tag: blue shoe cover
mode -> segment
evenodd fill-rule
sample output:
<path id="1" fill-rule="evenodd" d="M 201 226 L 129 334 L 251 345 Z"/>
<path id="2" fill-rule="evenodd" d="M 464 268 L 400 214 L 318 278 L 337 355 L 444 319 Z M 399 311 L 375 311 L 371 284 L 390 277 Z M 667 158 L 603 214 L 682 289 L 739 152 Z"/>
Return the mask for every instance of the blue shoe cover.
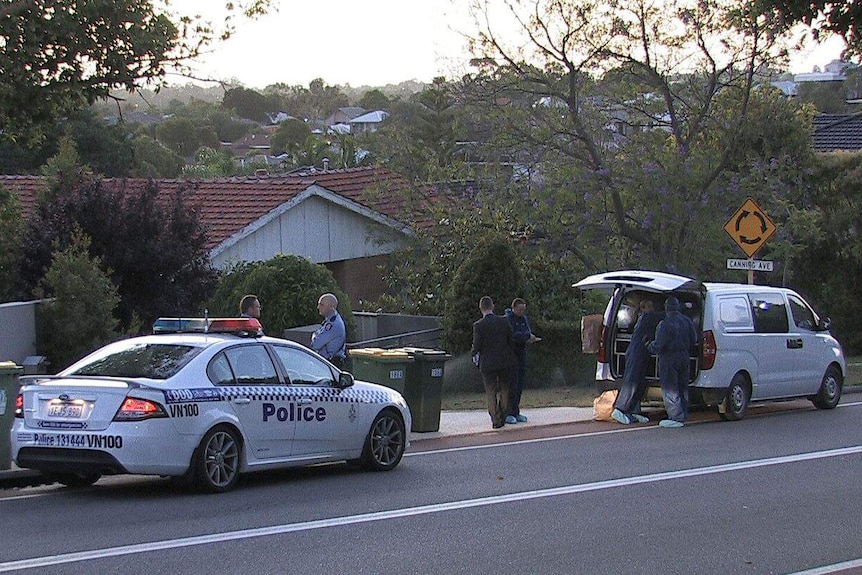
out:
<path id="1" fill-rule="evenodd" d="M 619 423 L 626 425 L 632 423 L 628 416 L 619 410 L 615 408 L 610 416 Z"/>

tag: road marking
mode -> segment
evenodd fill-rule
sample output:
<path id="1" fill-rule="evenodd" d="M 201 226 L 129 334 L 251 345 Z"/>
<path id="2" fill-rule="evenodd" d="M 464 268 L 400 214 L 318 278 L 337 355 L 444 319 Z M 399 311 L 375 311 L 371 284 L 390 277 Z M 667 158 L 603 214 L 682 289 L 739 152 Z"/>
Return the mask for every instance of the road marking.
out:
<path id="1" fill-rule="evenodd" d="M 711 466 L 552 488 L 407 508 L 288 524 L 158 541 L 40 557 L 0 563 L 0 573 L 143 553 L 278 535 L 437 513 L 582 493 L 708 475 L 844 456 L 862 453 L 862 444 L 852 447 Z"/>
<path id="2" fill-rule="evenodd" d="M 803 571 L 796 572 L 788 575 L 826 575 L 834 573 L 839 573 L 842 571 L 862 567 L 862 558 L 858 559 L 835 564 L 824 566 Z"/>

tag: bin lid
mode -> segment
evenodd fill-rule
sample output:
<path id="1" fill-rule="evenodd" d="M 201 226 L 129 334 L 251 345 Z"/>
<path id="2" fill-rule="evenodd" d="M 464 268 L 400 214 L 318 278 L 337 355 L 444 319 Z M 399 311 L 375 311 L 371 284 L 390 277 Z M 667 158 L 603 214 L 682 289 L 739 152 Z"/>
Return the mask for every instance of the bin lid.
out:
<path id="1" fill-rule="evenodd" d="M 413 356 L 421 355 L 422 356 L 432 356 L 442 358 L 447 357 L 451 357 L 446 351 L 428 348 L 408 347 L 404 347 L 402 348 L 398 348 L 398 350 L 403 351 Z"/>

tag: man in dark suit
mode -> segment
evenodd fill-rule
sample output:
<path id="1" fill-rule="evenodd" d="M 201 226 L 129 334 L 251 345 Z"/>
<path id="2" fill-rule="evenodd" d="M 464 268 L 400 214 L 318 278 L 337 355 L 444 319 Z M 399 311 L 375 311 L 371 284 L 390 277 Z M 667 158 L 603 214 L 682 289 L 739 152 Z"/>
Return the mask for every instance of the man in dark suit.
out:
<path id="1" fill-rule="evenodd" d="M 512 373 L 516 361 L 512 328 L 506 318 L 494 314 L 494 304 L 491 297 L 483 296 L 479 302 L 479 308 L 484 317 L 473 324 L 473 340 L 471 353 L 474 357 L 478 354 L 478 366 L 481 373 L 486 392 L 487 405 L 493 429 L 502 428 L 507 413 Z"/>

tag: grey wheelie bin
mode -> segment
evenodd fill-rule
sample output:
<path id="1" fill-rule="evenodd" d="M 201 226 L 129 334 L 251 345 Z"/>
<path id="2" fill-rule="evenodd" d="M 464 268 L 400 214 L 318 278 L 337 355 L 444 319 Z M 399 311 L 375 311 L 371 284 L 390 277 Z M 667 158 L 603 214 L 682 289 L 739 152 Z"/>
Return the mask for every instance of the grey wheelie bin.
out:
<path id="1" fill-rule="evenodd" d="M 15 401 L 19 391 L 18 376 L 24 369 L 11 362 L 0 362 L 0 470 L 5 470 L 11 468 L 11 450 L 10 433 L 14 417 L 14 411 Z"/>

